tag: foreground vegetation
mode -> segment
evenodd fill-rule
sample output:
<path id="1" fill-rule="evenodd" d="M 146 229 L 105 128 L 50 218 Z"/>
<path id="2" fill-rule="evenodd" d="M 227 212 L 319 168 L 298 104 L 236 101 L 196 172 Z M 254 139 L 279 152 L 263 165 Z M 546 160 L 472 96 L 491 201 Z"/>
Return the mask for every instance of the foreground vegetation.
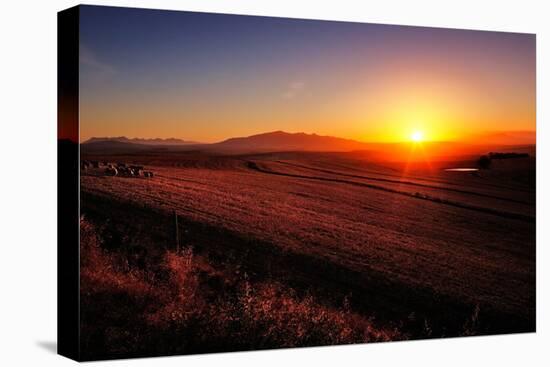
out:
<path id="1" fill-rule="evenodd" d="M 202 257 L 193 254 L 192 250 L 186 249 L 178 253 L 167 251 L 159 258 L 139 259 L 120 250 L 108 250 L 99 230 L 83 217 L 81 221 L 81 320 L 84 357 L 108 358 L 240 350 L 372 342 L 404 339 L 396 329 L 381 329 L 374 326 L 373 320 L 353 312 L 346 301 L 338 308 L 327 307 L 319 303 L 312 295 L 300 296 L 295 291 L 275 282 L 252 282 L 245 273 L 240 273 L 234 269 L 215 269 Z"/>

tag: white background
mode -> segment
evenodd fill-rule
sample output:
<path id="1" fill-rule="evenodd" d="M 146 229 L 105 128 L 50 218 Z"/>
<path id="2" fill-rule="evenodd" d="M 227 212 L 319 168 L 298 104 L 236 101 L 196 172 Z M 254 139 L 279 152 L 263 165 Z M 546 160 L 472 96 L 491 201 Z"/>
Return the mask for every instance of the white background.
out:
<path id="1" fill-rule="evenodd" d="M 56 12 L 78 3 L 71 1 L 5 1 L 1 3 L 0 41 L 0 224 L 0 366 L 23 365 L 67 365 L 75 363 L 54 354 L 56 335 Z M 97 4 L 324 19 L 537 33 L 537 189 L 537 333 L 511 336 L 477 337 L 456 339 L 257 352 L 126 360 L 100 364 L 133 365 L 172 365 L 251 366 L 367 364 L 371 365 L 448 366 L 499 365 L 505 366 L 548 365 L 550 344 L 548 311 L 550 306 L 548 294 L 549 232 L 542 222 L 550 223 L 548 193 L 549 176 L 547 170 L 549 157 L 548 124 L 550 50 L 549 37 L 550 10 L 545 8 L 546 1 L 480 1 L 408 0 L 362 1 L 210 0 L 184 1 L 152 0 L 116 1 L 94 1 Z"/>

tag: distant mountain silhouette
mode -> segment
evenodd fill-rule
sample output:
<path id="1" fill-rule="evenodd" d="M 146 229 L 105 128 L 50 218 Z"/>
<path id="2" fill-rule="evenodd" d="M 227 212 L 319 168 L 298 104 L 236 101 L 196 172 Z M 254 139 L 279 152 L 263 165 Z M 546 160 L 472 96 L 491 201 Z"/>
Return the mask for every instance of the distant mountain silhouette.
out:
<path id="1" fill-rule="evenodd" d="M 101 139 L 95 140 L 90 139 L 86 142 L 81 144 L 81 152 L 85 154 L 111 154 L 134 153 L 150 150 L 155 147 L 150 145 L 144 144 L 138 144 L 118 141 L 116 140 L 99 140 Z"/>
<path id="2" fill-rule="evenodd" d="M 349 139 L 314 134 L 298 133 L 290 133 L 282 131 L 276 131 L 243 137 L 235 137 L 213 144 L 195 143 L 178 139 L 143 139 L 120 137 L 92 138 L 81 144 L 81 152 L 85 154 L 130 154 L 148 151 L 154 152 L 171 151 L 199 151 L 223 154 L 238 154 L 282 152 L 361 152 L 373 159 L 384 160 L 399 160 L 406 159 L 411 153 L 411 143 L 367 143 Z M 421 144 L 421 149 L 433 159 L 448 159 L 459 156 L 475 156 L 481 154 L 486 154 L 491 151 L 525 153 L 535 156 L 535 132 L 489 132 L 482 135 L 471 135 L 469 142 L 447 142 L 443 141 L 425 142 Z"/>
<path id="3" fill-rule="evenodd" d="M 154 146 L 163 145 L 179 145 L 194 144 L 198 144 L 197 142 L 189 141 L 181 140 L 183 139 L 171 138 L 164 139 L 158 138 L 147 139 L 139 138 L 128 138 L 124 136 L 119 137 L 93 137 L 84 142 L 83 144 L 102 142 L 116 142 L 137 144 L 148 145 L 156 145 Z"/>
<path id="4" fill-rule="evenodd" d="M 329 136 L 323 136 L 315 134 L 297 133 L 289 133 L 281 131 L 276 131 L 244 137 L 231 138 L 215 144 L 211 144 L 211 148 L 224 150 L 245 151 L 323 151 L 327 152 L 332 151 L 336 152 L 341 151 L 349 151 L 370 149 L 371 145 L 353 140 L 340 138 Z"/>

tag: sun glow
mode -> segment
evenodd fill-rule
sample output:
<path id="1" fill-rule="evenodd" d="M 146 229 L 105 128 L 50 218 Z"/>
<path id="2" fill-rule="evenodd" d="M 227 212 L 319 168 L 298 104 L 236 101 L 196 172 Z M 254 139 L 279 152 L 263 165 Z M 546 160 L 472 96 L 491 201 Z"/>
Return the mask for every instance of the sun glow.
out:
<path id="1" fill-rule="evenodd" d="M 413 142 L 420 142 L 424 140 L 424 135 L 422 131 L 414 131 L 411 135 L 410 137 Z"/>

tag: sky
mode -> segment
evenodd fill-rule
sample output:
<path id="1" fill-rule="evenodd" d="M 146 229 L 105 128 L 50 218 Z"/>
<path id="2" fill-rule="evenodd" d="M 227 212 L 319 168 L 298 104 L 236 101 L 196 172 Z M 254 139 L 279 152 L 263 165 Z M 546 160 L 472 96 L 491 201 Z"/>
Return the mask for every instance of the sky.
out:
<path id="1" fill-rule="evenodd" d="M 419 137 L 433 141 L 460 141 L 487 131 L 535 131 L 535 35 L 525 34 L 293 19 L 106 7 L 81 6 L 80 26 L 80 140 L 85 141 L 91 137 L 120 136 L 147 138 L 177 138 L 202 142 L 217 142 L 231 137 L 244 136 L 278 130 L 336 136 L 368 142 L 397 142 Z"/>

